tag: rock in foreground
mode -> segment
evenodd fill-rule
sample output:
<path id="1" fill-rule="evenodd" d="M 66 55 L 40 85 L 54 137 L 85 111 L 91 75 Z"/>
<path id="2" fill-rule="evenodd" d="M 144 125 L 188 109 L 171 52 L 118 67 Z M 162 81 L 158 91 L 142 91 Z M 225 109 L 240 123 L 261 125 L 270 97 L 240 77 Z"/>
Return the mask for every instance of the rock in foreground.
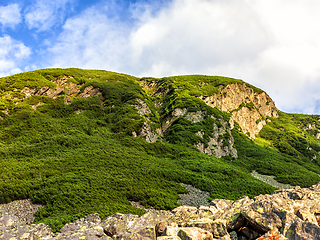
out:
<path id="1" fill-rule="evenodd" d="M 20 222 L 14 215 L 2 214 L 0 221 L 0 239 L 23 239 L 27 240 L 39 239 L 46 240 L 53 239 L 57 240 L 64 239 L 78 240 L 83 239 L 123 239 L 166 240 L 173 239 L 211 240 L 215 239 L 228 240 L 251 240 L 256 239 L 260 240 L 283 239 L 295 240 L 320 239 L 320 183 L 309 188 L 301 188 L 297 186 L 293 189 L 279 190 L 270 195 L 260 195 L 251 200 L 245 196 L 235 201 L 215 199 L 211 202 L 211 206 L 194 207 L 190 206 L 182 206 L 170 211 L 158 211 L 152 210 L 140 217 L 136 215 L 117 213 L 105 219 L 101 220 L 98 214 L 93 214 L 64 226 L 59 233 L 53 234 L 50 228 L 44 224 L 30 225 Z"/>

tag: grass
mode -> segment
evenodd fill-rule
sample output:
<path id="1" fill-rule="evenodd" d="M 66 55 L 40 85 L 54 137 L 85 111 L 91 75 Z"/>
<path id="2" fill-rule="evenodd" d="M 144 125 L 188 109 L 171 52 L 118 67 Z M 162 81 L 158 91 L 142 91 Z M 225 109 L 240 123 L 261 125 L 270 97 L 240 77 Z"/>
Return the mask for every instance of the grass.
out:
<path id="1" fill-rule="evenodd" d="M 320 179 L 316 174 L 310 172 L 320 173 L 318 159 L 310 161 L 310 156 L 318 150 L 319 145 L 314 132 L 302 130 L 305 125 L 317 120 L 319 116 L 293 115 L 280 113 L 280 117 L 264 127 L 255 143 L 239 131 L 237 124 L 232 131 L 239 159 L 227 157 L 218 158 L 201 153 L 192 144 L 204 141 L 212 134 L 214 124 L 219 125 L 222 121 L 228 121 L 230 114 L 208 107 L 197 97 L 216 93 L 219 87 L 232 83 L 243 83 L 242 81 L 228 78 L 195 75 L 174 77 L 159 79 L 148 78 L 140 79 L 127 75 L 104 71 L 73 69 L 46 69 L 16 75 L 0 79 L 2 96 L 17 94 L 26 86 L 37 89 L 46 86 L 55 87 L 55 79 L 70 75 L 69 81 L 79 84 L 82 90 L 89 85 L 99 88 L 104 100 L 102 106 L 100 99 L 96 96 L 84 98 L 75 97 L 70 105 L 63 104 L 64 94 L 54 99 L 43 96 L 34 96 L 27 98 L 0 98 L 0 110 L 9 110 L 10 116 L 1 111 L 0 128 L 0 202 L 5 203 L 18 199 L 31 198 L 33 202 L 44 204 L 46 208 L 40 209 L 36 214 L 35 223 L 44 222 L 57 231 L 66 223 L 95 212 L 104 218 L 116 212 L 142 215 L 145 211 L 132 206 L 128 200 L 138 201 L 147 207 L 152 206 L 157 209 L 171 209 L 178 206 L 179 194 L 187 191 L 178 183 L 185 183 L 209 192 L 212 198 L 236 199 L 244 195 L 252 197 L 273 192 L 274 188 L 252 177 L 249 173 L 255 170 L 262 174 L 275 175 L 277 181 L 305 187 L 317 183 Z M 171 111 L 178 107 L 187 107 L 189 111 L 204 111 L 216 119 L 206 117 L 201 122 L 193 123 L 183 118 L 178 118 L 161 141 L 149 144 L 139 137 L 133 139 L 132 132 L 140 132 L 147 117 L 158 127 Z M 140 85 L 141 81 L 154 81 L 158 83 L 160 92 L 167 92 L 162 98 L 152 95 L 153 91 L 146 92 Z M 149 116 L 140 116 L 132 105 L 137 104 L 137 98 L 144 100 L 152 111 Z M 296 152 L 281 147 L 286 143 L 295 148 Z M 154 106 L 153 101 L 163 101 L 161 109 Z M 204 133 L 204 138 L 200 139 L 194 134 L 200 130 Z M 34 110 L 30 107 L 40 102 L 45 103 Z M 84 111 L 78 114 L 74 112 L 80 109 Z M 306 150 L 307 145 L 314 150 Z"/>

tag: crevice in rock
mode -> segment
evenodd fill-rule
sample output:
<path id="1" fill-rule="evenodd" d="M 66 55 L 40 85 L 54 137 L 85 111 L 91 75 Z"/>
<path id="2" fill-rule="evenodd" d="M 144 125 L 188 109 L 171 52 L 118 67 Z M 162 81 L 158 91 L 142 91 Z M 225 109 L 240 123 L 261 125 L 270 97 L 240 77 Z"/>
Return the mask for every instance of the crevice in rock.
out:
<path id="1" fill-rule="evenodd" d="M 320 213 L 316 213 L 314 214 L 318 225 L 320 226 Z"/>
<path id="2" fill-rule="evenodd" d="M 245 216 L 241 213 L 236 219 L 227 226 L 227 230 L 229 233 L 234 232 L 236 232 L 237 236 L 242 238 L 243 240 L 243 237 L 248 240 L 253 240 L 258 238 L 268 232 L 271 229 L 265 227 L 262 225 Z"/>

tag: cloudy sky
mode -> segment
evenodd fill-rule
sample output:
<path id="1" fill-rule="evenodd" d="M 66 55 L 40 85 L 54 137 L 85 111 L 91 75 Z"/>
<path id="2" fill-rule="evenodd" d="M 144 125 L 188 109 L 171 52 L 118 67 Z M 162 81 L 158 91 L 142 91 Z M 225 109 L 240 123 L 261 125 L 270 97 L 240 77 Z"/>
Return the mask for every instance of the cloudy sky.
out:
<path id="1" fill-rule="evenodd" d="M 124 73 L 136 76 L 149 76 L 160 77 L 172 75 L 195 74 L 218 75 L 241 79 L 265 90 L 273 99 L 280 110 L 288 112 L 320 114 L 320 0 L 163 0 L 57 0 L 53 1 L 43 0 L 0 0 L 0 76 L 5 76 L 20 72 L 51 67 L 75 67 L 89 69 L 102 69 Z"/>

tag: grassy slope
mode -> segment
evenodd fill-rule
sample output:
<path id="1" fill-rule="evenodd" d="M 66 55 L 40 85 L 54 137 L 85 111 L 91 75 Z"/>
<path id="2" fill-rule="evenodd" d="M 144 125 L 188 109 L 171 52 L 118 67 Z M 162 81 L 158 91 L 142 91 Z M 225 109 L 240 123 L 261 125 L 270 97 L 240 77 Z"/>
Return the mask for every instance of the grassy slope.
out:
<path id="1" fill-rule="evenodd" d="M 105 99 L 103 108 L 96 97 L 75 99 L 71 105 L 63 105 L 63 95 L 54 100 L 44 97 L 34 97 L 24 100 L 20 99 L 0 99 L 0 106 L 11 111 L 9 116 L 2 114 L 4 119 L 0 121 L 0 202 L 4 203 L 17 199 L 29 198 L 47 206 L 36 213 L 36 222 L 44 222 L 57 231 L 66 223 L 90 213 L 98 212 L 102 218 L 116 212 L 140 214 L 145 212 L 130 205 L 129 200 L 139 201 L 144 205 L 162 209 L 171 209 L 177 206 L 178 193 L 186 192 L 178 183 L 183 182 L 210 192 L 212 198 L 224 198 L 235 199 L 244 195 L 252 196 L 272 192 L 274 188 L 251 177 L 250 172 L 255 169 L 261 173 L 276 175 L 278 180 L 287 183 L 309 186 L 320 180 L 318 176 L 306 170 L 307 168 L 319 173 L 320 169 L 316 161 L 312 163 L 303 157 L 298 158 L 279 151 L 273 139 L 263 141 L 273 147 L 263 147 L 256 144 L 235 129 L 233 131 L 239 156 L 236 160 L 225 157 L 220 159 L 202 154 L 190 144 L 177 141 L 173 144 L 164 142 L 148 143 L 139 138 L 130 137 L 131 132 L 140 130 L 144 120 L 130 104 L 136 103 L 135 98 L 145 99 L 153 111 L 149 117 L 158 125 L 160 121 L 160 116 L 164 116 L 176 107 L 190 107 L 192 111 L 204 109 L 227 119 L 228 115 L 215 109 L 210 109 L 195 97 L 199 95 L 204 96 L 216 92 L 219 85 L 241 81 L 219 77 L 197 76 L 176 77 L 160 79 L 163 88 L 168 87 L 170 91 L 161 111 L 152 106 L 150 97 L 141 89 L 136 78 L 126 75 L 103 71 L 92 71 L 76 69 L 47 69 L 0 79 L 0 88 L 4 96 L 15 89 L 22 89 L 26 85 L 39 89 L 43 86 L 52 84 L 51 79 L 64 76 L 73 76 L 76 83 L 83 84 L 82 89 L 86 86 L 93 85 L 100 88 Z M 47 103 L 38 107 L 36 112 L 29 106 L 40 101 Z M 184 127 L 185 134 L 189 134 L 193 127 Z M 78 109 L 88 110 L 79 114 L 72 113 Z M 212 85 L 199 86 L 199 82 L 208 82 Z M 292 125 L 296 126 L 298 121 L 291 120 Z M 313 138 L 312 143 L 318 146 L 318 142 Z M 270 123 L 271 129 L 276 128 Z"/>

